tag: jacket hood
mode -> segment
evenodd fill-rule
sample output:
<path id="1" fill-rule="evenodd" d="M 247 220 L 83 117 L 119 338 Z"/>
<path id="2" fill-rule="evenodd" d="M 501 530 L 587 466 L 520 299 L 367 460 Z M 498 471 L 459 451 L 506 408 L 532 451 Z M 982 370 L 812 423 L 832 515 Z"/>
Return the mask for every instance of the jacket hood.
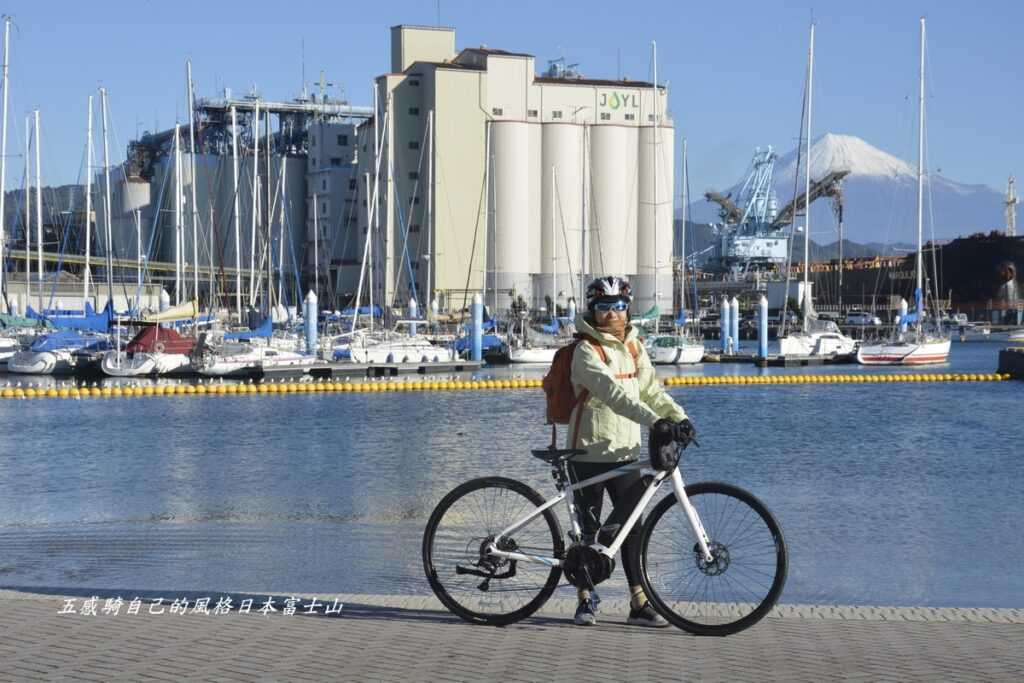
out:
<path id="1" fill-rule="evenodd" d="M 620 342 L 615 336 L 597 329 L 593 320 L 587 313 L 578 312 L 574 320 L 574 324 L 578 333 L 593 337 L 604 344 L 624 344 L 624 342 Z M 637 339 L 639 335 L 636 327 L 627 323 L 625 330 L 625 342 Z"/>

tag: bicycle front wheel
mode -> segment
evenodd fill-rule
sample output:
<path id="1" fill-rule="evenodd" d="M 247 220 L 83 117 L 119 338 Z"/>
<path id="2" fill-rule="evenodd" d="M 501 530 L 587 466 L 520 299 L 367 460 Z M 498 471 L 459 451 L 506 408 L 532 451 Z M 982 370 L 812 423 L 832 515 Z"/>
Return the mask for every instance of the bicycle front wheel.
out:
<path id="1" fill-rule="evenodd" d="M 561 569 L 542 562 L 526 562 L 496 557 L 484 551 L 500 532 L 526 517 L 545 501 L 538 493 L 523 483 L 502 477 L 487 477 L 466 482 L 447 494 L 433 511 L 424 533 L 422 552 L 425 573 L 434 593 L 449 610 L 467 621 L 495 625 L 505 625 L 523 619 L 538 610 L 555 590 L 561 577 Z M 564 543 L 560 525 L 549 508 L 499 542 L 499 549 L 551 559 L 564 557 Z"/>
<path id="2" fill-rule="evenodd" d="M 778 523 L 762 502 L 745 490 L 726 483 L 707 482 L 686 486 L 686 495 L 695 508 L 708 536 L 713 561 L 708 563 L 703 556 L 686 515 L 674 495 L 668 496 L 657 505 L 645 523 L 640 541 L 641 579 L 643 587 L 653 606 L 673 625 L 697 635 L 730 635 L 753 625 L 767 614 L 779 598 L 786 578 L 788 563 L 785 541 Z"/>

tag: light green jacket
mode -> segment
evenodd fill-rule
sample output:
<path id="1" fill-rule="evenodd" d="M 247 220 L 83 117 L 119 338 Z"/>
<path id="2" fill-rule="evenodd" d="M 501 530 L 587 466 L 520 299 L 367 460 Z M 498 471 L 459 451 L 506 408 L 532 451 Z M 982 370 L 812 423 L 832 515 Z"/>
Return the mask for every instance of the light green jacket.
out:
<path id="1" fill-rule="evenodd" d="M 655 374 L 653 366 L 635 327 L 627 326 L 625 344 L 612 335 L 597 330 L 585 314 L 578 314 L 575 320 L 577 332 L 599 340 L 608 360 L 606 364 L 590 342 L 585 340 L 577 345 L 573 357 L 571 375 L 574 391 L 578 397 L 583 389 L 589 390 L 589 399 L 574 409 L 569 422 L 568 447 L 583 448 L 589 452 L 575 459 L 584 462 L 616 462 L 633 460 L 639 458 L 642 435 L 661 417 L 677 421 L 686 418 L 686 413 L 666 392 Z M 632 355 L 626 345 L 632 341 L 638 353 L 636 371 Z M 615 377 L 635 373 L 637 377 L 629 378 Z M 577 417 L 579 421 L 578 436 L 576 432 Z"/>

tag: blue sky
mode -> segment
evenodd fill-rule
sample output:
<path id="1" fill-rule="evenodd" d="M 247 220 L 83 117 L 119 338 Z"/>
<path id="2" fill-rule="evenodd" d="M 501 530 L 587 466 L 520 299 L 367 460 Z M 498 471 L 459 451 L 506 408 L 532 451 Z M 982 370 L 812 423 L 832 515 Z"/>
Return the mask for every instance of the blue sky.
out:
<path id="1" fill-rule="evenodd" d="M 953 179 L 1003 189 L 1009 172 L 1021 173 L 1022 66 L 1024 51 L 1019 41 L 1024 19 L 1024 3 L 994 0 L 974 2 L 729 2 L 500 2 L 440 1 L 440 22 L 457 28 L 457 47 L 483 45 L 536 54 L 538 67 L 563 54 L 589 77 L 650 78 L 650 41 L 658 41 L 659 81 L 667 82 L 678 135 L 688 137 L 692 192 L 730 185 L 743 174 L 755 146 L 793 147 L 798 133 L 809 20 L 817 21 L 813 133 L 850 133 L 902 158 L 914 159 L 918 16 L 928 17 L 929 59 L 928 136 L 930 167 Z M 18 2 L 0 7 L 13 18 L 8 187 L 21 183 L 24 116 L 36 106 L 41 109 L 44 184 L 78 181 L 84 148 L 86 97 L 102 84 L 109 90 L 115 157 L 123 159 L 125 144 L 139 131 L 170 127 L 185 111 L 184 61 L 191 56 L 199 96 L 218 94 L 226 85 L 239 95 L 255 84 L 266 98 L 289 99 L 301 90 L 303 42 L 307 81 L 316 81 L 322 68 L 336 95 L 342 86 L 353 103 L 368 104 L 371 78 L 389 67 L 389 26 L 400 23 L 436 24 L 437 1 L 319 2 L 292 0 L 286 3 L 219 1 Z"/>

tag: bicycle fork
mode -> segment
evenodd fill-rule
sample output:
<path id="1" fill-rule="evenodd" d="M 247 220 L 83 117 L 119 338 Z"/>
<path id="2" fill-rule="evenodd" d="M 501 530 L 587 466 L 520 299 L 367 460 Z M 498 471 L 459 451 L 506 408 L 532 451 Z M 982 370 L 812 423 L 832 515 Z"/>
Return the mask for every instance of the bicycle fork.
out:
<path id="1" fill-rule="evenodd" d="M 686 515 L 698 544 L 701 553 L 705 562 L 711 563 L 715 560 L 710 551 L 709 545 L 710 541 L 695 508 L 691 504 L 685 491 L 685 485 L 678 467 L 673 470 L 671 475 L 672 485 L 678 502 Z"/>

